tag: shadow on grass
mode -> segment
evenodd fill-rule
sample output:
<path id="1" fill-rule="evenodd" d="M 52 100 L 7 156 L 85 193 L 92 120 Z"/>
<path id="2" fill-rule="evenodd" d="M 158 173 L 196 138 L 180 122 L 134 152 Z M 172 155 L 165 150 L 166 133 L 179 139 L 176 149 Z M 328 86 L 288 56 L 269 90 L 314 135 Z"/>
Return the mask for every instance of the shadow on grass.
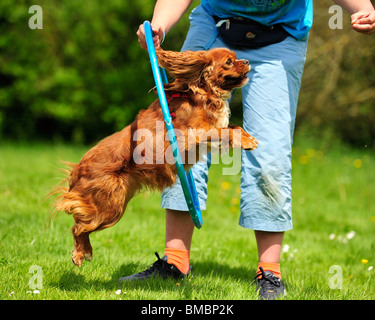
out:
<path id="1" fill-rule="evenodd" d="M 163 280 L 159 278 L 155 278 L 144 281 L 138 281 L 118 282 L 119 278 L 129 275 L 135 272 L 143 271 L 145 268 L 135 263 L 131 263 L 121 266 L 111 274 L 110 280 L 104 280 L 100 277 L 94 278 L 91 272 L 78 272 L 72 269 L 64 273 L 57 282 L 52 285 L 66 291 L 73 292 L 79 292 L 83 290 L 108 291 L 112 292 L 120 288 L 126 288 L 127 291 L 134 291 L 137 295 L 137 299 L 157 299 L 165 297 L 171 297 L 171 299 L 193 300 L 194 299 L 220 299 L 222 292 L 222 287 L 234 286 L 244 283 L 249 286 L 255 275 L 255 269 L 250 269 L 245 267 L 233 267 L 228 264 L 224 264 L 213 261 L 199 261 L 194 263 L 192 273 L 193 276 L 186 279 L 169 279 Z M 200 292 L 208 292 L 209 297 L 202 297 Z"/>
<path id="2" fill-rule="evenodd" d="M 131 273 L 139 264 L 129 263 L 131 264 L 124 265 L 115 272 L 112 275 L 110 280 L 104 280 L 97 278 L 89 278 L 93 275 L 91 273 L 86 273 L 83 271 L 77 274 L 77 270 L 72 269 L 62 274 L 60 278 L 57 283 L 51 284 L 62 290 L 73 291 L 80 291 L 83 289 L 108 290 L 112 291 L 119 287 L 118 279 L 123 276 Z"/>
<path id="3" fill-rule="evenodd" d="M 247 281 L 251 282 L 257 273 L 255 268 L 250 269 L 245 266 L 241 267 L 233 267 L 229 264 L 225 264 L 219 263 L 215 261 L 203 261 L 194 263 L 193 268 L 193 273 L 199 277 L 212 276 L 223 278 L 231 278 L 236 281 Z"/>
<path id="4" fill-rule="evenodd" d="M 173 299 L 190 300 L 199 299 L 222 299 L 224 294 L 228 300 L 230 288 L 235 288 L 240 284 L 250 287 L 251 282 L 255 276 L 256 269 L 249 269 L 245 267 L 233 267 L 228 264 L 224 264 L 213 261 L 202 261 L 193 263 L 192 275 L 184 279 L 167 279 L 163 280 L 159 278 L 155 278 L 144 281 L 140 280 L 136 281 L 122 282 L 121 287 L 126 287 L 126 290 L 145 291 L 144 296 L 137 297 L 140 299 L 149 299 L 157 294 L 157 299 L 163 299 L 161 295 L 166 294 Z M 121 268 L 111 276 L 116 279 L 125 275 Z M 143 271 L 138 269 L 132 272 Z"/>

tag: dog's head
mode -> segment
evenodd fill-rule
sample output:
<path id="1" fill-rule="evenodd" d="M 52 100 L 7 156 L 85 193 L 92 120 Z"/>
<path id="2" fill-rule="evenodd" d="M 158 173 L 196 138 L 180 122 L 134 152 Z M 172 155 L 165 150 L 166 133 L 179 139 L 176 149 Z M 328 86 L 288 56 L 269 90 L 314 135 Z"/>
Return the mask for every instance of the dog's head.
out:
<path id="1" fill-rule="evenodd" d="M 246 59 L 239 60 L 234 52 L 224 48 L 212 49 L 208 51 L 189 51 L 179 52 L 165 51 L 160 48 L 156 49 L 159 65 L 167 70 L 176 80 L 169 86 L 175 90 L 185 90 L 189 89 L 195 92 L 202 92 L 202 90 L 208 93 L 213 93 L 225 98 L 229 96 L 230 92 L 235 88 L 244 86 L 248 81 L 247 74 L 250 70 L 250 64 Z"/>

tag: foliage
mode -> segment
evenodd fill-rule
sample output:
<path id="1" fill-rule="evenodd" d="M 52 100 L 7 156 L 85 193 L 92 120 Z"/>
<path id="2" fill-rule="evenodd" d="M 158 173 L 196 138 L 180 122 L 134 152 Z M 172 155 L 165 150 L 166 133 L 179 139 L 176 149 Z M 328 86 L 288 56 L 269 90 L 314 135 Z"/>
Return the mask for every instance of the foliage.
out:
<path id="1" fill-rule="evenodd" d="M 43 29 L 30 30 L 28 26 L 28 19 L 32 16 L 27 12 L 32 2 L 5 0 L 0 3 L 0 46 L 1 50 L 0 71 L 1 84 L 0 95 L 0 131 L 4 136 L 23 139 L 29 137 L 63 138 L 75 141 L 91 141 L 120 129 L 131 122 L 138 110 L 147 106 L 156 96 L 152 93 L 148 94 L 149 89 L 153 87 L 153 81 L 147 55 L 138 45 L 136 34 L 139 24 L 152 16 L 153 3 L 149 1 L 132 1 L 114 0 L 104 3 L 100 1 L 50 1 L 40 3 L 43 10 Z"/>
<path id="2" fill-rule="evenodd" d="M 2 0 L 0 4 L 0 137 L 18 140 L 32 139 L 63 140 L 78 142 L 92 142 L 122 128 L 133 120 L 138 110 L 147 106 L 156 96 L 150 90 L 154 85 L 147 55 L 138 45 L 136 31 L 143 21 L 152 17 L 154 1 L 112 0 L 104 3 L 97 0 L 32 1 Z M 373 49 L 375 42 L 375 36 L 364 36 L 350 30 L 349 14 L 344 15 L 344 30 L 332 30 L 327 26 L 331 15 L 327 9 L 334 3 L 329 0 L 315 0 L 314 26 L 310 36 L 307 60 L 300 97 L 297 125 L 297 130 L 303 128 L 317 133 L 329 130 L 345 141 L 360 146 L 373 146 L 375 138 L 375 67 Z M 189 24 L 187 12 L 184 17 L 168 35 L 164 44 L 165 49 L 180 50 Z M 43 29 L 31 30 L 27 24 L 32 14 L 28 12 L 30 5 L 39 4 L 43 9 Z M 233 104 L 233 121 L 241 121 L 240 95 L 237 94 Z M 192 7 L 198 5 L 200 1 L 194 0 Z"/>

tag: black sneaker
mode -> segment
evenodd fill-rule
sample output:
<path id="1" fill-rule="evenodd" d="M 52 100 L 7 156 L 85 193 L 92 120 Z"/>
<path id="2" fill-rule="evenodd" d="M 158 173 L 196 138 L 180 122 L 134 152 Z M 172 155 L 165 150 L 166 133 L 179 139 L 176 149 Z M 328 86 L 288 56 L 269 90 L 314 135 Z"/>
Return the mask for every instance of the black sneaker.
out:
<path id="1" fill-rule="evenodd" d="M 271 271 L 264 271 L 262 267 L 259 267 L 261 274 L 257 275 L 254 280 L 258 279 L 258 284 L 256 290 L 257 292 L 259 289 L 259 294 L 262 300 L 274 300 L 285 296 L 285 289 L 283 281 L 279 278 L 274 275 Z M 256 279 L 260 277 L 262 278 Z"/>
<path id="2" fill-rule="evenodd" d="M 171 278 L 180 279 L 185 278 L 189 276 L 191 272 L 192 266 L 190 266 L 189 270 L 186 274 L 181 272 L 175 265 L 167 263 L 168 256 L 163 256 L 162 259 L 156 251 L 155 254 L 158 260 L 152 264 L 149 268 L 144 271 L 128 276 L 120 278 L 119 281 L 121 282 L 125 281 L 142 280 L 146 280 L 152 278 L 161 277 L 162 279 Z"/>

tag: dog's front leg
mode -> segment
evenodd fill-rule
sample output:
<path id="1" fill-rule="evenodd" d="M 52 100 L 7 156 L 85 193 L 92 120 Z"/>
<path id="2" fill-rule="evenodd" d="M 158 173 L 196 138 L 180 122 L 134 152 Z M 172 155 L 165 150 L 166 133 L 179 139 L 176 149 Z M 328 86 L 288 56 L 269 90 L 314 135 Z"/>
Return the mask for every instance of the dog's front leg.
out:
<path id="1" fill-rule="evenodd" d="M 189 160 L 187 163 L 191 164 L 203 159 L 202 156 L 210 152 L 214 152 L 220 150 L 229 151 L 229 148 L 240 148 L 246 150 L 254 150 L 258 144 L 257 140 L 238 126 L 230 126 L 226 128 L 194 129 L 189 129 L 177 139 L 180 150 L 180 152 L 185 152 L 185 160 Z"/>
<path id="2" fill-rule="evenodd" d="M 191 129 L 185 136 L 185 150 L 190 150 L 194 147 L 204 144 L 208 145 L 211 149 L 213 146 L 221 148 L 240 148 L 246 150 L 252 150 L 258 147 L 258 141 L 240 127 L 232 125 L 226 128 L 195 129 Z"/>

